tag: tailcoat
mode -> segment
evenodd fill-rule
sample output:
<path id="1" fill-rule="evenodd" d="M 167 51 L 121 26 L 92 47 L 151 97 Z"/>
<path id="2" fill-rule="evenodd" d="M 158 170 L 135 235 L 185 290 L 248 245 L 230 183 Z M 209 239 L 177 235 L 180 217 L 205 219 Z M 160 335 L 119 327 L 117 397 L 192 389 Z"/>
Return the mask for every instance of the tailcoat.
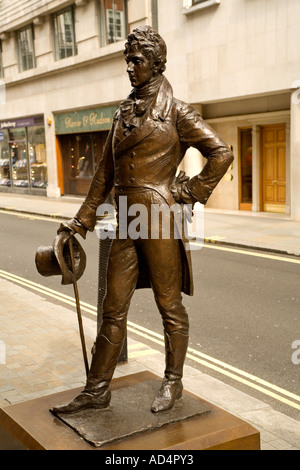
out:
<path id="1" fill-rule="evenodd" d="M 143 190 L 147 189 L 154 193 L 165 203 L 171 206 L 176 203 L 171 188 L 175 179 L 178 168 L 188 148 L 195 147 L 208 160 L 200 174 L 193 177 L 185 185 L 185 189 L 182 193 L 182 203 L 193 203 L 198 202 L 205 204 L 214 189 L 227 171 L 233 160 L 232 152 L 224 141 L 202 118 L 199 113 L 194 107 L 179 100 L 174 97 L 172 87 L 163 75 L 160 85 L 149 110 L 139 117 L 134 118 L 130 125 L 126 127 L 128 109 L 134 105 L 134 91 L 129 95 L 128 99 L 121 104 L 114 117 L 113 122 L 100 163 L 92 181 L 87 197 L 76 215 L 76 219 L 89 231 L 93 231 L 96 223 L 96 212 L 99 205 L 103 203 L 114 187 L 118 194 L 129 194 L 139 193 Z M 186 244 L 181 240 L 182 289 L 188 295 L 193 295 L 193 285 L 191 261 L 191 256 Z M 137 287 L 150 287 L 149 283 L 140 276 L 140 282 Z"/>

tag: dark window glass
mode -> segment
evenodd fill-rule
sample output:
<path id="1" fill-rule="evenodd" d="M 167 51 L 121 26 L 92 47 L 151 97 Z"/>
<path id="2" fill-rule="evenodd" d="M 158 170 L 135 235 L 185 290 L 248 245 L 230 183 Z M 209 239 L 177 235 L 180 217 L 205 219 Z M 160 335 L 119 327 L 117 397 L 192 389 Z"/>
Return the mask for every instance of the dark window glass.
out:
<path id="1" fill-rule="evenodd" d="M 17 35 L 18 41 L 19 68 L 21 72 L 31 69 L 35 67 L 34 39 L 33 26 L 28 27 L 18 31 Z"/>
<path id="2" fill-rule="evenodd" d="M 240 132 L 240 140 L 241 170 L 241 202 L 243 203 L 252 204 L 252 129 L 241 129 Z"/>
<path id="3" fill-rule="evenodd" d="M 75 14 L 74 9 L 72 7 L 64 11 L 58 13 L 54 15 L 54 32 L 55 54 L 55 59 L 60 60 L 77 54 L 77 48 L 75 36 Z"/>

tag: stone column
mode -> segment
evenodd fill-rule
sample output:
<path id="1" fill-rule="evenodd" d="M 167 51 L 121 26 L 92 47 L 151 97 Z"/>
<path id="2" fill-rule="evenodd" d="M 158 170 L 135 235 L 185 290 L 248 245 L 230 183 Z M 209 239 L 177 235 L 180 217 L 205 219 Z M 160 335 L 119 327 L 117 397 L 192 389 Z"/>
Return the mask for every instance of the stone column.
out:
<path id="1" fill-rule="evenodd" d="M 292 93 L 291 100 L 291 117 L 290 140 L 291 168 L 291 217 L 294 219 L 300 220 L 300 188 L 299 184 L 300 178 L 300 87 Z M 300 82 L 297 84 L 300 85 Z"/>
<path id="2" fill-rule="evenodd" d="M 51 111 L 45 111 L 45 135 L 46 143 L 47 161 L 48 181 L 47 196 L 53 198 L 59 198 L 61 194 L 60 193 L 60 189 L 58 185 L 57 162 L 56 148 L 55 125 L 54 117 Z"/>
<path id="3" fill-rule="evenodd" d="M 252 155 L 253 159 L 252 168 L 252 212 L 260 212 L 261 208 L 261 202 L 260 179 L 260 150 L 259 152 L 261 130 L 259 126 L 254 125 L 252 128 Z"/>

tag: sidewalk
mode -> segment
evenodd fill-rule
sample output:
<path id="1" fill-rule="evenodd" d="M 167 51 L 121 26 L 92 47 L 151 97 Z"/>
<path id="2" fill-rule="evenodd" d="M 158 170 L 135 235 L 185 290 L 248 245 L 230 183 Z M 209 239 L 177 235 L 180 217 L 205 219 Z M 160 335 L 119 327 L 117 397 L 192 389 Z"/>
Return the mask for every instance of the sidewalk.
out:
<path id="1" fill-rule="evenodd" d="M 2 407 L 85 385 L 85 375 L 79 338 L 76 312 L 53 304 L 44 298 L 3 279 L 0 279 L 0 342 L 4 342 L 6 353 L 6 361 L 2 366 L 0 354 L 0 407 Z M 262 450 L 300 450 L 300 422 L 276 411 L 265 403 L 231 387 L 190 366 L 185 366 L 184 385 L 186 389 L 248 422 L 261 432 Z M 212 241 L 251 248 L 270 249 L 285 253 L 300 255 L 300 222 L 290 221 L 289 218 L 230 214 L 224 214 L 219 211 L 205 210 L 205 236 Z M 0 210 L 17 211 L 60 218 L 72 218 L 76 213 L 83 200 L 72 198 L 52 199 L 0 194 Z M 127 375 L 147 370 L 159 376 L 163 376 L 164 366 L 164 355 L 158 351 L 128 337 L 129 364 L 118 366 L 114 377 Z M 96 334 L 96 322 L 84 317 L 84 325 L 88 351 L 90 351 Z"/>
<path id="2" fill-rule="evenodd" d="M 0 408 L 67 390 L 85 386 L 85 374 L 80 343 L 76 313 L 72 310 L 52 304 L 44 298 L 4 279 L 0 279 L 0 340 L 5 344 L 6 361 L 2 360 L 5 364 L 0 365 Z M 262 450 L 300 450 L 300 422 L 274 410 L 268 405 L 187 365 L 184 372 L 184 385 L 185 389 L 248 422 L 261 432 Z M 144 371 L 148 371 L 162 377 L 164 370 L 164 355 L 158 351 L 128 337 L 128 363 L 117 367 L 115 377 L 124 376 Z M 88 352 L 90 351 L 96 335 L 96 322 L 85 317 L 83 321 Z"/>
<path id="3" fill-rule="evenodd" d="M 206 240 L 214 243 L 249 248 L 268 250 L 285 254 L 300 256 L 300 221 L 291 220 L 288 216 L 274 214 L 233 211 L 228 212 L 211 209 L 205 209 L 204 226 L 204 232 Z M 12 195 L 10 194 L 0 193 L 0 210 L 6 210 L 17 211 L 66 219 L 74 217 L 84 198 L 75 198 L 63 197 L 59 199 L 52 199 L 44 197 Z"/>

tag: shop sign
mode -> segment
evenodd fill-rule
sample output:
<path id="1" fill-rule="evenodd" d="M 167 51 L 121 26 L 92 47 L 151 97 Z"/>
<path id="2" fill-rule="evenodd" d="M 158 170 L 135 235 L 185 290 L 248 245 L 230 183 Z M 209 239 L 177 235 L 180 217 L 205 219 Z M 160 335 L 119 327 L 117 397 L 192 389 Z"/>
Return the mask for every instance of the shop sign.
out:
<path id="1" fill-rule="evenodd" d="M 4 133 L 2 132 L 0 132 L 0 142 L 5 140 L 4 137 Z"/>
<path id="2" fill-rule="evenodd" d="M 68 134 L 86 132 L 108 130 L 111 128 L 115 111 L 117 110 L 117 106 L 110 106 L 112 107 L 98 108 L 85 110 L 55 115 L 55 126 L 56 134 Z"/>
<path id="3" fill-rule="evenodd" d="M 12 120 L 0 121 L 0 128 L 1 130 L 6 129 L 13 129 L 26 127 L 30 127 L 38 125 L 43 125 L 44 123 L 43 116 L 39 116 L 37 117 L 32 117 L 14 120 Z"/>

